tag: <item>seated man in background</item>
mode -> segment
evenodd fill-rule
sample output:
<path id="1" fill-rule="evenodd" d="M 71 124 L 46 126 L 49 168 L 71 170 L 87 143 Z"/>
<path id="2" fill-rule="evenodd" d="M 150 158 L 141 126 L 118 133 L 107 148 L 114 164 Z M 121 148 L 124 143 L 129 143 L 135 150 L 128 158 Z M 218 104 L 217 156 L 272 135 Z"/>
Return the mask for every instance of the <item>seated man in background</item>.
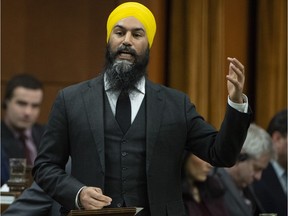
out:
<path id="1" fill-rule="evenodd" d="M 40 142 L 41 137 L 44 131 L 44 126 L 36 123 L 40 112 L 40 108 L 43 98 L 43 86 L 41 82 L 31 75 L 25 74 L 21 74 L 14 77 L 8 82 L 3 103 L 3 107 L 5 111 L 4 121 L 1 121 L 1 185 L 5 183 L 9 178 L 9 158 L 27 158 L 27 166 L 32 166 L 34 162 Z M 32 186 L 23 191 L 23 193 L 0 215 L 7 216 L 52 216 L 59 215 L 60 205 L 49 196 L 33 181 Z M 27 135 L 26 145 L 25 147 L 19 138 L 22 134 Z M 70 162 L 69 160 L 66 171 L 70 173 Z"/>
<path id="2" fill-rule="evenodd" d="M 40 108 L 43 98 L 43 87 L 41 82 L 31 75 L 25 74 L 21 74 L 12 78 L 7 84 L 3 103 L 4 113 L 4 120 L 1 121 L 1 150 L 6 157 L 1 157 L 1 163 L 8 164 L 9 158 L 26 158 L 27 166 L 33 166 L 34 162 L 40 142 L 40 139 L 44 131 L 44 126 L 36 123 L 40 112 Z M 9 179 L 8 175 L 5 180 L 1 178 L 1 184 L 4 184 Z"/>
<path id="3" fill-rule="evenodd" d="M 240 154 L 238 161 L 233 167 L 227 168 L 218 168 L 217 173 L 222 183 L 225 190 L 224 198 L 230 215 L 237 216 L 247 216 L 258 215 L 259 213 L 263 213 L 263 209 L 250 187 L 254 180 L 260 180 L 263 171 L 267 166 L 271 158 L 275 155 L 271 139 L 269 135 L 265 130 L 254 124 L 251 124 L 248 130 L 248 133 Z M 249 192 L 249 197 L 245 195 Z"/>
<path id="4" fill-rule="evenodd" d="M 213 167 L 209 164 L 190 152 L 185 152 L 182 168 L 182 181 L 183 199 L 186 211 L 188 216 L 228 216 L 228 212 L 224 204 L 224 191 L 222 186 L 218 179 L 215 175 L 210 175 L 211 171 Z"/>
<path id="5" fill-rule="evenodd" d="M 258 198 L 266 212 L 270 212 L 277 213 L 278 216 L 287 216 L 287 109 L 286 109 L 279 112 L 273 117 L 268 126 L 267 130 L 270 135 L 272 139 L 273 146 L 275 149 L 277 156 L 275 160 L 271 160 L 267 168 L 263 172 L 261 180 L 253 184 L 254 190 Z"/>

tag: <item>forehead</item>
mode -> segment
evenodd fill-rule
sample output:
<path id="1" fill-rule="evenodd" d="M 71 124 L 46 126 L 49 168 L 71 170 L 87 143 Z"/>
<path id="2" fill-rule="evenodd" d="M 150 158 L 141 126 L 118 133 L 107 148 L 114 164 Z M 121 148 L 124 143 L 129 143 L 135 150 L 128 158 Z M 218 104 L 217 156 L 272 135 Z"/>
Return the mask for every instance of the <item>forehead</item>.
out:
<path id="1" fill-rule="evenodd" d="M 33 100 L 42 100 L 43 95 L 43 91 L 40 89 L 31 89 L 23 87 L 16 87 L 13 92 L 13 98 L 17 100 L 24 100 L 28 101 Z"/>
<path id="2" fill-rule="evenodd" d="M 267 167 L 269 160 L 270 162 L 271 156 L 268 154 L 262 154 L 259 158 L 255 159 L 252 159 L 252 162 L 254 166 L 255 167 L 259 169 L 265 169 Z"/>
<path id="3" fill-rule="evenodd" d="M 143 25 L 139 20 L 134 17 L 126 17 L 128 18 L 124 18 L 120 20 L 115 24 L 114 28 L 120 27 L 130 30 L 136 29 L 143 30 L 145 33 L 145 29 Z"/>

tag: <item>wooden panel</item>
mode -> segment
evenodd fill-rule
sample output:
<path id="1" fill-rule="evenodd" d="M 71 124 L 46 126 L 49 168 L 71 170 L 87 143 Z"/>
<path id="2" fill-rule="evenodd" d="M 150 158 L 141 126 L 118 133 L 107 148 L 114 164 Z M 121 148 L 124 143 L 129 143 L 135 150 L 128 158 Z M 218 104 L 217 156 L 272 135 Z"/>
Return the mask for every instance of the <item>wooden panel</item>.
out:
<path id="1" fill-rule="evenodd" d="M 256 78 L 255 82 L 256 88 L 256 111 L 255 109 L 256 122 L 263 127 L 267 128 L 269 122 L 274 115 L 279 111 L 287 107 L 287 0 L 281 0 L 275 1 L 264 0 L 259 1 L 257 23 L 258 28 L 257 33 L 257 41 Z"/>

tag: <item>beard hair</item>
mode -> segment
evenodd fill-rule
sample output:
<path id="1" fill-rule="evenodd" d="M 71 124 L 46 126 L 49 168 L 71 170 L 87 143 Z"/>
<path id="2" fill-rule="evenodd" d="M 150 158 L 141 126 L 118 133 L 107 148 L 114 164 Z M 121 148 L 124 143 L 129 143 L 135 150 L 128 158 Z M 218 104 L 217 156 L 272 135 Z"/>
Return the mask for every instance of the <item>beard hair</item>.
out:
<path id="1" fill-rule="evenodd" d="M 146 49 L 145 53 L 141 56 L 137 55 L 135 50 L 127 46 L 120 46 L 117 51 L 113 53 L 109 44 L 108 43 L 106 50 L 106 61 L 104 73 L 106 73 L 107 82 L 109 86 L 112 91 L 123 91 L 129 93 L 136 89 L 135 85 L 136 86 L 143 76 L 147 76 L 146 70 L 149 60 L 149 48 Z M 126 60 L 116 60 L 116 56 L 124 51 L 130 53 L 134 58 L 136 62 L 132 63 Z"/>

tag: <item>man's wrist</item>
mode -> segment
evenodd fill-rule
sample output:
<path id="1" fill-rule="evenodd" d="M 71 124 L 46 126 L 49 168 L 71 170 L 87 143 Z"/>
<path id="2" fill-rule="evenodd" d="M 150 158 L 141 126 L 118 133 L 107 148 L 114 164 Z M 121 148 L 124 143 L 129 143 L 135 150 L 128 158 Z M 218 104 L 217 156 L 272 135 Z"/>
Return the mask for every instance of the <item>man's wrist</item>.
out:
<path id="1" fill-rule="evenodd" d="M 76 196 L 76 201 L 75 199 L 76 206 L 78 209 L 82 209 L 83 211 L 84 208 L 81 202 L 80 198 L 80 194 L 85 187 L 86 189 L 86 186 L 83 186 L 78 192 Z"/>

